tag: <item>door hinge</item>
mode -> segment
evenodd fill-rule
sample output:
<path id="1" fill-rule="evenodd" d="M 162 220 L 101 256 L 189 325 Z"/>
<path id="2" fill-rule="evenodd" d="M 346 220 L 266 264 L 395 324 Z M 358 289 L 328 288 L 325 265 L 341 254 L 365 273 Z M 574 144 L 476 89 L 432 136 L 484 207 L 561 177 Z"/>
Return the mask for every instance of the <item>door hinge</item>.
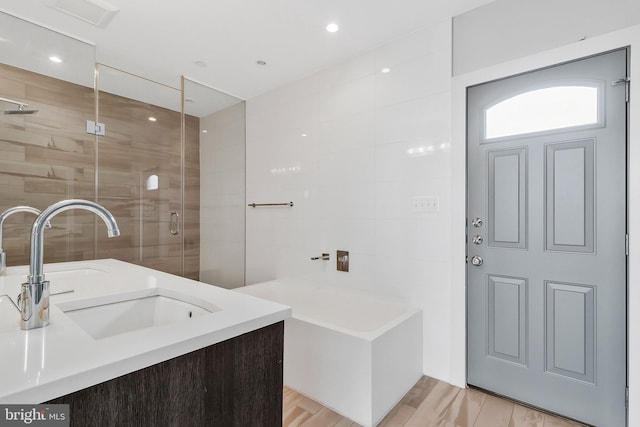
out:
<path id="1" fill-rule="evenodd" d="M 625 234 L 625 255 L 629 256 L 629 235 L 627 234 Z"/>
<path id="2" fill-rule="evenodd" d="M 629 404 L 629 389 L 627 386 L 625 389 L 625 406 L 628 410 Z"/>
<path id="3" fill-rule="evenodd" d="M 629 77 L 625 77 L 619 79 L 612 82 L 612 86 L 617 86 L 621 84 L 625 84 L 625 102 L 629 102 L 630 96 L 630 84 L 631 78 Z"/>

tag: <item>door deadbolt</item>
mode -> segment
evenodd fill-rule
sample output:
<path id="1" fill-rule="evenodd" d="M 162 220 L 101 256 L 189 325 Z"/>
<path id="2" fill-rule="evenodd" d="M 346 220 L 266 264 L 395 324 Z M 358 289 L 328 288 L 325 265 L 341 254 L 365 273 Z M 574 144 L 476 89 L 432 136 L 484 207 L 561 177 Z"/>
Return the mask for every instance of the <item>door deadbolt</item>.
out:
<path id="1" fill-rule="evenodd" d="M 474 235 L 472 238 L 472 243 L 476 245 L 481 245 L 483 241 L 483 237 L 479 235 Z"/>
<path id="2" fill-rule="evenodd" d="M 479 266 L 483 264 L 483 260 L 480 256 L 474 255 L 471 259 L 471 261 L 472 265 L 477 266 Z"/>
<path id="3" fill-rule="evenodd" d="M 481 227 L 483 223 L 483 220 L 481 218 L 477 217 L 472 220 L 472 225 L 475 227 Z"/>

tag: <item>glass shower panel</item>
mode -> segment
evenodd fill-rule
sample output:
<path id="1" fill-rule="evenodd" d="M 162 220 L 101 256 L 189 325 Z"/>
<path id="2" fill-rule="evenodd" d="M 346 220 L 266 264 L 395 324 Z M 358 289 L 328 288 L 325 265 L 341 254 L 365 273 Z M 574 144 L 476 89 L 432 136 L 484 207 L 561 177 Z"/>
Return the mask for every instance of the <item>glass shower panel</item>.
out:
<path id="1" fill-rule="evenodd" d="M 98 104 L 97 126 L 104 131 L 104 136 L 98 136 L 98 152 L 97 201 L 113 213 L 120 227 L 121 235 L 118 239 L 109 239 L 102 233 L 97 234 L 99 258 L 115 258 L 174 274 L 183 275 L 183 227 L 182 188 L 181 91 L 99 63 L 97 67 Z"/>
<path id="2" fill-rule="evenodd" d="M 186 182 L 199 182 L 199 196 L 193 191 L 193 186 L 187 186 L 185 193 L 185 215 L 190 215 L 189 222 L 196 221 L 200 223 L 199 260 L 199 277 L 201 281 L 223 287 L 233 288 L 245 285 L 245 214 L 246 210 L 245 193 L 245 101 L 192 81 L 184 79 L 185 123 L 197 123 L 198 126 L 185 126 L 185 139 L 187 147 L 186 166 Z M 199 162 L 188 145 L 199 142 Z M 197 196 L 200 200 L 199 211 L 191 208 Z M 195 245 L 186 244 L 186 253 L 195 252 Z M 199 169 L 194 168 L 199 163 Z"/>
<path id="3" fill-rule="evenodd" d="M 0 99 L 0 108 L 5 114 L 0 113 L 0 212 L 17 205 L 28 205 L 41 210 L 58 201 L 70 198 L 94 199 L 95 170 L 95 136 L 86 133 L 85 120 L 93 120 L 95 111 L 94 96 L 94 79 L 95 47 L 88 44 L 4 13 L 0 12 Z M 52 229 L 46 231 L 44 262 L 72 261 L 95 258 L 94 215 L 85 211 L 74 210 L 60 213 L 52 223 Z M 15 214 L 6 219 L 3 229 L 3 248 L 9 266 L 29 264 L 30 228 L 35 217 L 31 214 Z"/>

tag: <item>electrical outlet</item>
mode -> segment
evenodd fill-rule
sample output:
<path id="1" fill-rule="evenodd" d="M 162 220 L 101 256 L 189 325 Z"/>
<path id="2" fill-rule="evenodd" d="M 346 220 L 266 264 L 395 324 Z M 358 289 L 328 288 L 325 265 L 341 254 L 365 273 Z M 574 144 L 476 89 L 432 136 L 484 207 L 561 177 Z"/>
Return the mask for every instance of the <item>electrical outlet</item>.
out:
<path id="1" fill-rule="evenodd" d="M 413 198 L 413 213 L 434 213 L 439 211 L 439 198 L 436 196 L 432 196 L 428 197 L 424 196 L 417 196 Z"/>

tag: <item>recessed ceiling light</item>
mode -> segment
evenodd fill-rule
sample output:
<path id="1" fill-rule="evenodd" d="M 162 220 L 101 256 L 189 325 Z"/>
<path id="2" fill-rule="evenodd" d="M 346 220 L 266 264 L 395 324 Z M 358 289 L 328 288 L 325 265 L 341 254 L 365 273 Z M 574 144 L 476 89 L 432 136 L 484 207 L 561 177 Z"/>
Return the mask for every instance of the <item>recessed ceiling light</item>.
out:
<path id="1" fill-rule="evenodd" d="M 333 33 L 337 32 L 339 28 L 337 24 L 332 22 L 333 23 L 329 23 L 326 27 L 326 30 L 331 33 Z"/>
<path id="2" fill-rule="evenodd" d="M 203 135 L 204 134 L 208 133 L 208 130 L 204 129 L 206 130 L 202 130 Z"/>
<path id="3" fill-rule="evenodd" d="M 154 117 L 152 116 L 147 119 L 152 122 L 156 122 L 158 120 Z"/>
<path id="4" fill-rule="evenodd" d="M 386 67 L 385 67 L 381 69 L 381 73 L 384 73 L 385 74 L 390 72 L 390 68 Z"/>
<path id="5" fill-rule="evenodd" d="M 198 67 L 202 68 L 206 68 L 207 66 L 207 64 L 203 61 L 195 61 L 194 64 Z"/>
<path id="6" fill-rule="evenodd" d="M 305 133 L 302 133 L 301 135 L 302 137 L 306 137 L 309 136 Z"/>
<path id="7" fill-rule="evenodd" d="M 50 55 L 49 60 L 55 63 L 61 63 L 63 62 L 62 59 L 56 56 L 51 56 Z"/>
<path id="8" fill-rule="evenodd" d="M 262 60 L 258 60 L 256 63 L 259 65 L 263 66 L 266 65 L 266 61 Z"/>

